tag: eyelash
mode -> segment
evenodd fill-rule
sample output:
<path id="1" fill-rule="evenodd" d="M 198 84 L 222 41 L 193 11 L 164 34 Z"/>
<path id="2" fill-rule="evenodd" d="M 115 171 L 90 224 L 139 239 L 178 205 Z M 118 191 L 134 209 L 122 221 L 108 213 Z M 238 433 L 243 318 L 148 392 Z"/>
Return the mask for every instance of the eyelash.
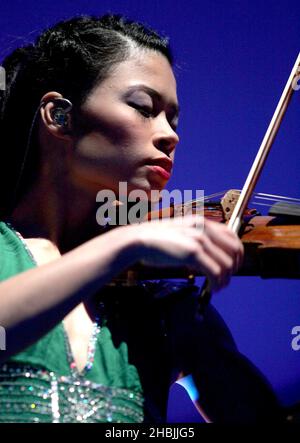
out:
<path id="1" fill-rule="evenodd" d="M 142 107 L 136 107 L 135 110 L 139 115 L 142 119 L 146 120 L 153 116 L 153 112 Z"/>
<path id="2" fill-rule="evenodd" d="M 143 120 L 146 121 L 153 116 L 153 111 L 147 110 L 143 107 L 139 107 L 138 106 L 134 107 L 134 109 Z M 177 125 L 172 125 L 170 122 L 170 125 L 176 133 L 177 127 Z"/>

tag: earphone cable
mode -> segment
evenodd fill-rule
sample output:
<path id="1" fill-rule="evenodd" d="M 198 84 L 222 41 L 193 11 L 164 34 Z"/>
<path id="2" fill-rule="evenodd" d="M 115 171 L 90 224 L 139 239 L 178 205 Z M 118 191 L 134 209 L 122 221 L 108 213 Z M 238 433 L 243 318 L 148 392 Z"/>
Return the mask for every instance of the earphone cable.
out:
<path id="1" fill-rule="evenodd" d="M 25 150 L 22 162 L 14 191 L 12 199 L 12 207 L 13 209 L 17 198 L 18 191 L 20 186 L 21 180 L 23 176 L 24 171 L 26 162 L 30 148 L 33 130 L 35 125 L 37 116 L 41 108 L 44 104 L 44 102 L 41 102 L 35 112 L 33 117 L 28 136 Z"/>

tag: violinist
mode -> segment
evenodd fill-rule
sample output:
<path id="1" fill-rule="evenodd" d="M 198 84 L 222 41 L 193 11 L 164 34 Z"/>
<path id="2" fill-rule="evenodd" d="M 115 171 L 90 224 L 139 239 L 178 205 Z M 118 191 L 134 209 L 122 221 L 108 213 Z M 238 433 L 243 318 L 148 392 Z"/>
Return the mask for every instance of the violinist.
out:
<path id="1" fill-rule="evenodd" d="M 191 374 L 200 393 L 199 405 L 207 421 L 242 423 L 279 419 L 279 408 L 273 392 L 261 374 L 237 349 L 230 333 L 214 308 L 209 305 L 202 320 L 194 317 L 197 287 L 174 286 L 174 294 L 161 301 L 155 297 L 161 287 L 161 283 L 111 289 L 108 285 L 118 273 L 138 262 L 155 266 L 183 266 L 206 273 L 213 291 L 217 291 L 228 284 L 231 274 L 242 264 L 243 250 L 240 240 L 223 225 L 207 220 L 203 230 L 197 229 L 197 216 L 117 227 L 106 232 L 96 221 L 96 194 L 104 188 L 117 193 L 119 182 L 127 182 L 128 190 L 161 191 L 168 181 L 177 143 L 178 103 L 169 42 L 150 29 L 119 16 L 108 15 L 101 17 L 82 16 L 63 21 L 44 31 L 33 44 L 16 49 L 2 62 L 6 72 L 6 90 L 1 92 L 0 113 L 1 155 L 0 292 L 0 324 L 6 330 L 6 350 L 0 351 L 0 422 L 165 422 L 169 386 L 181 375 Z"/>

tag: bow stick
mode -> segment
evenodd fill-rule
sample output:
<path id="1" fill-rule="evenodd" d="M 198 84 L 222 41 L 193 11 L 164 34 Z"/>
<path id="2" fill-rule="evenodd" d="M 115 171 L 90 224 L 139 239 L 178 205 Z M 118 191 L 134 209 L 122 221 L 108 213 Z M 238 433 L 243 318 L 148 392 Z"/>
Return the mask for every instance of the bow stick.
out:
<path id="1" fill-rule="evenodd" d="M 299 73 L 300 69 L 300 53 L 299 53 L 293 68 L 281 96 L 269 125 L 256 156 L 237 202 L 230 219 L 228 223 L 228 226 L 231 231 L 238 234 L 242 224 L 243 215 L 259 178 L 268 155 L 270 151 L 281 123 L 295 89 L 298 89 L 297 81 L 300 77 Z M 199 295 L 199 313 L 203 314 L 205 308 L 211 299 L 212 293 L 208 279 L 205 279 L 205 281 Z"/>

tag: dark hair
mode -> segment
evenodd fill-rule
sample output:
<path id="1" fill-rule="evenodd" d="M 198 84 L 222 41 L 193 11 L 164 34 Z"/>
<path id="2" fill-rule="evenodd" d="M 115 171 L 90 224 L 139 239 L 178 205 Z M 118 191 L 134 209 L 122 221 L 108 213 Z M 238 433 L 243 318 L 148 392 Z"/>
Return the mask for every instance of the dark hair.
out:
<path id="1" fill-rule="evenodd" d="M 167 37 L 163 38 L 154 31 L 139 23 L 131 21 L 120 15 L 105 15 L 101 17 L 81 16 L 60 22 L 45 31 L 37 38 L 35 43 L 15 50 L 3 62 L 6 74 L 6 91 L 0 91 L 0 147 L 0 216 L 9 215 L 15 205 L 34 181 L 39 163 L 39 151 L 33 137 L 19 185 L 17 195 L 14 195 L 21 170 L 31 126 L 42 96 L 49 91 L 57 91 L 72 102 L 74 116 L 94 86 L 105 79 L 114 65 L 127 59 L 135 48 L 155 50 L 164 55 L 172 66 L 172 57 Z"/>

